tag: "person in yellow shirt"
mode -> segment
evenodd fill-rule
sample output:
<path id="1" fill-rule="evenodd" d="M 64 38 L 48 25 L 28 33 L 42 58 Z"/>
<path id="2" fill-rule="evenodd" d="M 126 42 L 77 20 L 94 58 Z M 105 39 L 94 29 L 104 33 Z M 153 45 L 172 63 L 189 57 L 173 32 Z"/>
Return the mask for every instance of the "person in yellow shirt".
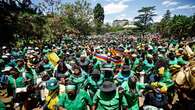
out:
<path id="1" fill-rule="evenodd" d="M 43 110 L 55 110 L 57 106 L 56 106 L 58 102 L 59 98 L 58 99 L 59 91 L 59 84 L 57 80 L 58 79 L 52 78 L 46 82 L 46 87 L 49 91 L 49 93 L 47 97 L 46 98 L 44 107 L 43 105 Z"/>

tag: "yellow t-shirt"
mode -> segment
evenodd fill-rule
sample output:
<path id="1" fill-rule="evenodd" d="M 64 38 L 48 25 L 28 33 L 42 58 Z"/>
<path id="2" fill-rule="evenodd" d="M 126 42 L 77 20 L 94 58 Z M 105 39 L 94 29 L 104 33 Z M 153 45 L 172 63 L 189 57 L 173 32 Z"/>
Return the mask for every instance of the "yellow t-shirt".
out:
<path id="1" fill-rule="evenodd" d="M 46 99 L 46 103 L 49 102 L 50 98 L 51 100 L 49 104 L 48 103 L 48 108 L 51 110 L 55 110 L 55 105 L 57 105 L 58 101 L 58 96 L 55 96 L 55 97 L 51 99 L 51 96 L 47 96 Z"/>

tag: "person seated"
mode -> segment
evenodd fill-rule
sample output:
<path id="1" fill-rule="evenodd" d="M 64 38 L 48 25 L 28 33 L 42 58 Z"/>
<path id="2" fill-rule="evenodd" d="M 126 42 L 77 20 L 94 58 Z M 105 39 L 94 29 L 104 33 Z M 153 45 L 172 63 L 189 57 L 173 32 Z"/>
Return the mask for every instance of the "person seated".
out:
<path id="1" fill-rule="evenodd" d="M 134 73 L 131 69 L 130 71 L 130 67 L 128 65 L 124 65 L 122 68 L 122 69 L 115 77 L 116 81 L 117 79 L 117 84 L 120 85 L 125 81 L 127 81 L 129 78 L 130 77 L 134 75 Z"/>
<path id="2" fill-rule="evenodd" d="M 72 69 L 73 71 L 73 72 L 68 79 L 68 80 L 72 81 L 72 82 L 77 84 L 79 88 L 80 88 L 84 89 L 86 86 L 87 82 L 88 74 L 81 69 L 81 67 L 75 64 Z"/>
<path id="3" fill-rule="evenodd" d="M 101 74 L 99 70 L 96 69 L 94 70 L 93 71 L 90 76 L 91 77 L 88 77 L 87 81 L 88 79 L 87 89 L 90 94 L 90 96 L 92 96 L 93 97 L 96 92 L 103 83 L 104 79 L 104 75 L 102 73 Z"/>
<path id="4" fill-rule="evenodd" d="M 137 77 L 135 76 L 131 76 L 133 77 L 129 77 L 128 80 L 123 83 L 122 84 L 121 86 L 124 90 L 124 97 L 126 98 L 128 105 L 128 110 L 139 110 L 139 97 L 143 96 L 142 95 L 142 89 L 144 89 L 146 85 L 146 84 L 139 82 L 138 81 Z"/>
<path id="5" fill-rule="evenodd" d="M 109 81 L 105 81 L 98 91 L 96 93 L 93 99 L 93 105 L 94 103 L 92 110 L 117 110 L 126 109 L 127 107 L 127 103 L 125 97 L 121 94 L 120 94 L 119 90 L 114 83 Z"/>
<path id="6" fill-rule="evenodd" d="M 52 78 L 46 82 L 46 87 L 49 92 L 47 97 L 46 95 L 45 104 L 43 106 L 43 110 L 55 110 L 57 108 L 57 104 L 59 100 L 59 84 L 57 79 L 56 78 Z"/>
<path id="7" fill-rule="evenodd" d="M 86 91 L 82 89 L 80 89 L 77 85 L 77 84 L 70 82 L 65 86 L 66 93 L 61 94 L 59 98 L 58 104 L 59 110 L 87 110 L 89 106 L 90 109 L 92 105 L 91 97 L 90 99 L 90 97 Z"/>

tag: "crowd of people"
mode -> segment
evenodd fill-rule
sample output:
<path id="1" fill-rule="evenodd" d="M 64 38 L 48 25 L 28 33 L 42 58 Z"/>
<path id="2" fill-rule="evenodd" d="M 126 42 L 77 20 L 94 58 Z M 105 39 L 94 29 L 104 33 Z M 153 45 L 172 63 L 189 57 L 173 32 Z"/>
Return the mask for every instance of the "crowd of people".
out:
<path id="1" fill-rule="evenodd" d="M 52 110 L 125 110 L 195 110 L 195 73 L 194 44 L 182 40 L 170 39 L 166 40 L 156 35 L 149 35 L 144 37 L 140 37 L 121 35 L 106 35 L 99 37 L 92 37 L 83 39 L 75 38 L 68 40 L 64 37 L 51 44 L 44 44 L 44 46 L 27 45 L 19 48 L 14 47 L 2 46 L 0 53 L 0 110 L 24 109 L 29 110 L 35 109 Z"/>

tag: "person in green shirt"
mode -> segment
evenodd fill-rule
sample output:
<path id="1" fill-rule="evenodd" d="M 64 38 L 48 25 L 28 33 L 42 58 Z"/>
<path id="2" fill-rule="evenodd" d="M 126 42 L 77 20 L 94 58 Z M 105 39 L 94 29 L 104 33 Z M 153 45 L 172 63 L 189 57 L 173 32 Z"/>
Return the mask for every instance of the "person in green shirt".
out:
<path id="1" fill-rule="evenodd" d="M 23 59 L 17 59 L 17 62 L 16 69 L 18 69 L 18 71 L 22 74 L 24 71 L 25 73 L 25 65 Z"/>
<path id="2" fill-rule="evenodd" d="M 122 107 L 122 109 L 126 109 L 127 107 L 127 103 L 124 96 L 121 94 L 119 90 L 114 83 L 109 81 L 105 81 L 98 91 L 96 93 L 93 99 L 93 105 L 94 103 L 92 110 L 120 110 Z"/>
<path id="3" fill-rule="evenodd" d="M 53 69 L 54 68 L 52 64 L 51 64 L 46 56 L 44 56 L 43 63 L 42 65 L 45 71 L 46 70 Z"/>
<path id="4" fill-rule="evenodd" d="M 61 94 L 59 97 L 58 106 L 59 106 L 59 110 L 87 110 L 88 107 L 91 108 L 92 104 L 91 98 L 90 97 L 86 91 L 82 89 L 78 88 L 78 87 L 75 83 L 69 82 L 70 83 L 65 86 L 66 93 Z"/>
<path id="5" fill-rule="evenodd" d="M 8 91 L 9 81 L 9 77 L 6 75 L 0 75 L 0 110 L 2 109 L 2 110 L 7 109 L 11 109 L 11 108 L 13 105 L 12 106 L 13 96 L 9 96 Z"/>
<path id="6" fill-rule="evenodd" d="M 86 86 L 88 79 L 87 81 L 88 75 L 88 74 L 81 69 L 78 65 L 74 65 L 72 69 L 73 69 L 73 72 L 68 79 L 74 83 L 76 83 L 78 87 L 84 89 Z"/>
<path id="7" fill-rule="evenodd" d="M 28 66 L 26 66 L 25 77 L 26 80 L 29 85 L 34 85 L 36 83 L 37 75 L 34 69 Z"/>
<path id="8" fill-rule="evenodd" d="M 154 66 L 153 56 L 150 54 L 148 54 L 147 57 L 148 58 L 144 60 L 143 65 L 143 69 L 147 75 L 148 73 L 149 75 L 149 72 Z"/>
<path id="9" fill-rule="evenodd" d="M 133 71 L 135 71 L 137 66 L 139 65 L 140 61 L 140 59 L 136 57 L 138 56 L 136 54 L 132 54 L 132 61 L 130 62 L 133 62 L 132 67 L 131 67 Z"/>
<path id="10" fill-rule="evenodd" d="M 93 63 L 92 61 L 93 65 L 93 69 L 97 69 L 100 70 L 101 62 L 99 61 L 95 58 L 93 58 Z"/>
<path id="11" fill-rule="evenodd" d="M 142 93 L 141 94 L 141 90 L 145 88 L 146 84 L 139 82 L 138 81 L 136 76 L 133 76 L 129 78 L 127 82 L 126 80 L 121 86 L 124 90 L 124 92 L 123 93 L 127 101 L 128 105 L 128 110 L 139 110 L 139 97 L 141 97 Z"/>
<path id="12" fill-rule="evenodd" d="M 113 64 L 103 64 L 101 68 L 101 72 L 102 72 L 104 76 L 104 80 L 111 81 L 113 81 L 114 75 L 114 70 L 113 72 L 114 69 L 112 65 Z"/>
<path id="13" fill-rule="evenodd" d="M 0 110 L 6 110 L 6 107 L 4 103 L 0 100 Z"/>
<path id="14" fill-rule="evenodd" d="M 93 71 L 90 76 L 89 78 L 88 76 L 87 90 L 89 93 L 92 98 L 98 89 L 103 83 L 104 79 L 104 75 L 100 73 L 100 71 L 96 69 L 94 70 Z"/>
<path id="15" fill-rule="evenodd" d="M 129 78 L 130 77 L 134 75 L 134 71 L 130 70 L 130 67 L 128 65 L 124 65 L 122 68 L 122 70 L 118 73 L 116 77 L 117 83 L 119 85 L 121 85 L 123 82 L 128 80 Z"/>
<path id="16" fill-rule="evenodd" d="M 178 64 L 178 60 L 175 56 L 175 54 L 171 52 L 171 54 L 170 52 L 168 56 L 169 58 L 169 65 L 177 65 Z"/>

